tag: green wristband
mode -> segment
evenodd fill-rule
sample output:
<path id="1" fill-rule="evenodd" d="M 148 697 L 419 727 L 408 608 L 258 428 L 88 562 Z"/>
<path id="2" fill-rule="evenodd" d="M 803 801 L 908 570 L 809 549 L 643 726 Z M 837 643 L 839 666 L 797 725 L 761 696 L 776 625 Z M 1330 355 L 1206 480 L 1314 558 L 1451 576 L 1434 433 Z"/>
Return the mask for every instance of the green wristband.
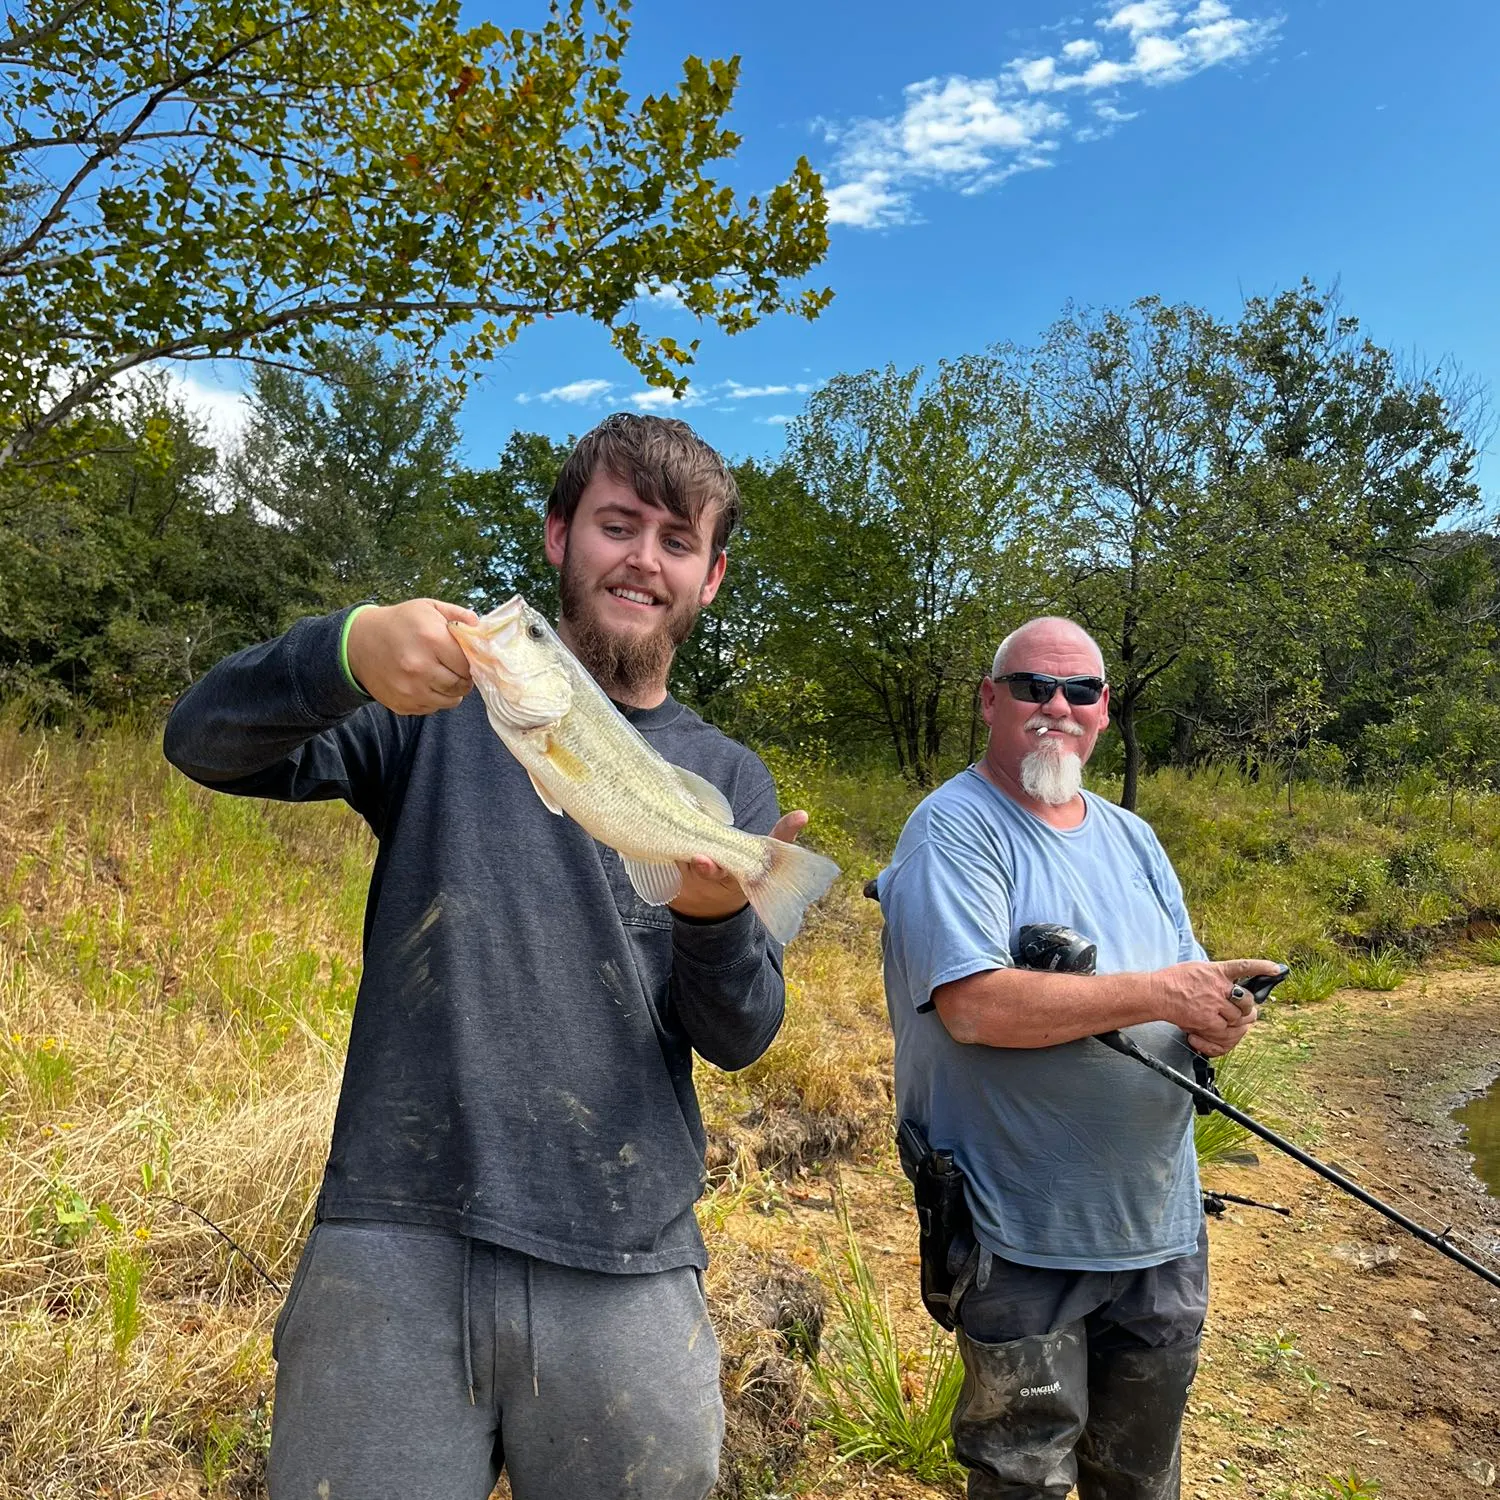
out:
<path id="1" fill-rule="evenodd" d="M 349 665 L 347 650 L 350 628 L 354 620 L 363 610 L 373 607 L 370 603 L 363 603 L 350 610 L 343 623 L 339 641 L 339 660 L 344 675 L 350 686 L 367 698 L 371 696 L 356 679 Z"/>

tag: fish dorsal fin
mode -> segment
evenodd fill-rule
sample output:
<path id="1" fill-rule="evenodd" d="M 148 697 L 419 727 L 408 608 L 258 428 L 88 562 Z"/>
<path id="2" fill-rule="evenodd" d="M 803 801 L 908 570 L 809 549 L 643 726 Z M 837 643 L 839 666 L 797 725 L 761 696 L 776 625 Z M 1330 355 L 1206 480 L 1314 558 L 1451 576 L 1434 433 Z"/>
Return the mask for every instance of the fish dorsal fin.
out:
<path id="1" fill-rule="evenodd" d="M 702 777 L 675 764 L 672 769 L 691 798 L 702 807 L 704 811 L 721 823 L 730 826 L 734 825 L 734 813 L 727 799 L 719 789 Z"/>
<path id="2" fill-rule="evenodd" d="M 547 809 L 552 813 L 559 816 L 563 815 L 563 809 L 532 772 L 528 770 L 527 774 L 536 793 Z"/>
<path id="3" fill-rule="evenodd" d="M 655 863 L 638 860 L 622 855 L 624 866 L 633 888 L 643 901 L 652 906 L 666 905 L 677 895 L 681 887 L 681 870 L 676 863 Z"/>

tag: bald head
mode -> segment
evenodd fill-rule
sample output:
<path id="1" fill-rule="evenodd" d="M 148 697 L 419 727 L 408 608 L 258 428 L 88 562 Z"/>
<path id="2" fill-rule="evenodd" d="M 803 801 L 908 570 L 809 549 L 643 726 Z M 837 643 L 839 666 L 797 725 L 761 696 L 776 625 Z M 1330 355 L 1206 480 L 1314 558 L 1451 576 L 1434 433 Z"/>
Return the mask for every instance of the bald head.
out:
<path id="1" fill-rule="evenodd" d="M 992 676 L 998 677 L 1005 672 L 1034 670 L 1034 657 L 1050 656 L 1061 648 L 1072 652 L 1082 648 L 1091 655 L 1101 677 L 1106 675 L 1102 652 L 1092 637 L 1077 623 L 1064 617 L 1042 616 L 1026 622 L 1004 638 L 997 649 L 992 668 Z"/>

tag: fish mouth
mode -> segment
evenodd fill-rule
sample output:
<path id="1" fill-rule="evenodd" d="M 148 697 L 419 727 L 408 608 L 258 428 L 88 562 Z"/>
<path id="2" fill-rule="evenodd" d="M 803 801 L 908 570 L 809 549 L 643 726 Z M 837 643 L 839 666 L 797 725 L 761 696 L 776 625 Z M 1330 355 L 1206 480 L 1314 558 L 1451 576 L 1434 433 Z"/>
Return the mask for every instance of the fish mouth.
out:
<path id="1" fill-rule="evenodd" d="M 503 672 L 503 654 L 516 640 L 525 627 L 526 601 L 518 594 L 486 615 L 475 626 L 462 621 L 449 620 L 449 629 L 458 640 L 468 656 Z"/>

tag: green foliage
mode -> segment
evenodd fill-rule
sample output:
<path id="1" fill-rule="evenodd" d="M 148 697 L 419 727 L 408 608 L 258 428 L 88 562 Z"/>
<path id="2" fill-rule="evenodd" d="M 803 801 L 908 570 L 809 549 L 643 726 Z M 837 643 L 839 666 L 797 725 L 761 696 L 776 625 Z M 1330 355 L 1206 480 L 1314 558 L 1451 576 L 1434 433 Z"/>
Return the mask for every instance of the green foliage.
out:
<path id="1" fill-rule="evenodd" d="M 1346 982 L 1346 966 L 1341 962 L 1314 956 L 1293 965 L 1291 974 L 1277 989 L 1278 997 L 1299 1004 L 1312 1004 L 1326 999 Z"/>
<path id="2" fill-rule="evenodd" d="M 825 1254 L 838 1318 L 825 1330 L 822 1346 L 810 1372 L 823 1404 L 814 1421 L 833 1436 L 840 1456 L 877 1466 L 889 1465 L 930 1483 L 959 1480 L 964 1472 L 952 1456 L 950 1427 L 964 1372 L 954 1341 L 934 1325 L 930 1331 L 925 1356 L 918 1362 L 900 1346 L 886 1302 L 876 1286 L 844 1210 L 844 1244 L 839 1264 L 830 1250 Z"/>
<path id="3" fill-rule="evenodd" d="M 1062 610 L 1085 619 L 1105 647 L 1124 750 L 1122 802 L 1133 808 L 1141 754 L 1139 714 L 1144 703 L 1166 701 L 1177 717 L 1172 753 L 1232 755 L 1282 781 L 1291 807 L 1294 779 L 1309 770 L 1326 779 L 1340 759 L 1319 748 L 1318 735 L 1339 712 L 1327 667 L 1386 647 L 1380 612 L 1361 610 L 1373 576 L 1411 576 L 1433 528 L 1476 507 L 1471 393 L 1400 372 L 1390 354 L 1370 344 L 1330 297 L 1305 284 L 1273 299 L 1250 299 L 1237 326 L 1220 323 L 1201 310 L 1144 298 L 1124 311 L 1069 315 L 1052 328 L 1036 358 L 1033 386 L 1044 472 L 1064 500 L 1049 515 L 1065 564 L 1055 587 Z M 1396 681 L 1399 655 L 1384 662 L 1383 683 Z M 1493 630 L 1483 612 L 1474 628 L 1488 641 Z"/>
<path id="4" fill-rule="evenodd" d="M 106 1254 L 106 1273 L 113 1343 L 117 1358 L 123 1359 L 140 1330 L 142 1314 L 140 1303 L 140 1291 L 144 1268 L 140 1253 L 114 1245 Z"/>
<path id="5" fill-rule="evenodd" d="M 1326 1476 L 1323 1484 L 1322 1495 L 1328 1500 L 1373 1500 L 1381 1494 L 1383 1486 L 1378 1480 L 1364 1478 L 1352 1467 L 1344 1476 Z"/>
<path id="6" fill-rule="evenodd" d="M 455 565 L 457 576 L 453 597 L 483 613 L 518 592 L 549 618 L 556 619 L 558 608 L 558 577 L 545 558 L 542 528 L 547 499 L 567 457 L 568 448 L 542 435 L 517 431 L 511 435 L 493 470 L 461 471 L 452 478 L 448 491 L 457 514 L 463 550 Z"/>
<path id="7" fill-rule="evenodd" d="M 1352 958 L 1347 962 L 1345 983 L 1351 988 L 1378 991 L 1393 991 L 1404 981 L 1406 970 L 1400 950 L 1389 946 L 1381 946 L 1368 954 Z"/>
<path id="8" fill-rule="evenodd" d="M 1278 1063 L 1275 1052 L 1252 1035 L 1232 1052 L 1214 1061 L 1216 1086 L 1227 1103 L 1275 1128 L 1277 1123 L 1267 1107 L 1274 1097 Z M 1243 1147 L 1251 1135 L 1244 1128 L 1224 1115 L 1215 1112 L 1194 1115 L 1194 1145 L 1200 1168 L 1221 1161 Z"/>
<path id="9" fill-rule="evenodd" d="M 369 598 L 392 602 L 415 596 L 453 597 L 459 593 L 467 556 L 481 547 L 449 490 L 457 475 L 456 400 L 439 383 L 369 342 L 325 347 L 322 379 L 305 380 L 271 367 L 255 371 L 248 428 L 225 464 L 225 488 L 237 511 L 275 520 L 296 558 L 296 570 L 308 603 L 327 610 Z"/>
<path id="10" fill-rule="evenodd" d="M 121 1222 L 106 1202 L 92 1202 L 75 1188 L 60 1179 L 53 1179 L 28 1212 L 28 1225 L 33 1235 L 46 1240 L 59 1248 L 72 1248 L 84 1242 L 99 1225 L 117 1234 L 122 1228 Z"/>
<path id="11" fill-rule="evenodd" d="M 988 354 L 943 362 L 926 382 L 920 369 L 837 376 L 815 393 L 789 433 L 788 475 L 761 488 L 752 538 L 765 588 L 757 606 L 772 626 L 763 649 L 792 678 L 818 683 L 843 740 L 887 743 L 901 771 L 925 786 L 934 780 L 949 731 L 975 722 L 977 685 L 997 642 L 1000 619 L 1024 617 L 1028 601 L 1041 598 L 1030 582 L 1032 497 L 1021 482 L 1031 466 L 1031 426 L 1021 383 L 1007 359 Z"/>
<path id="12" fill-rule="evenodd" d="M 640 321 L 641 292 L 673 285 L 689 311 L 735 333 L 780 310 L 814 318 L 830 294 L 788 288 L 826 253 L 826 208 L 819 179 L 803 158 L 784 182 L 741 200 L 711 175 L 742 143 L 724 124 L 738 83 L 738 62 L 687 58 L 678 85 L 633 101 L 621 85 L 629 28 L 623 7 L 564 0 L 537 31 L 460 25 L 457 4 L 383 0 L 309 9 L 274 0 L 251 12 L 228 0 L 207 0 L 179 13 L 135 0 L 95 8 L 10 0 L 0 71 L 0 198 L 9 209 L 0 246 L 0 312 L 9 335 L 0 350 L 0 469 L 91 446 L 90 421 L 119 373 L 155 358 L 239 355 L 321 369 L 321 340 L 330 330 L 391 336 L 462 371 L 505 351 L 534 320 L 571 313 L 607 326 L 615 347 L 655 384 L 681 387 L 697 346 L 647 334 Z"/>

